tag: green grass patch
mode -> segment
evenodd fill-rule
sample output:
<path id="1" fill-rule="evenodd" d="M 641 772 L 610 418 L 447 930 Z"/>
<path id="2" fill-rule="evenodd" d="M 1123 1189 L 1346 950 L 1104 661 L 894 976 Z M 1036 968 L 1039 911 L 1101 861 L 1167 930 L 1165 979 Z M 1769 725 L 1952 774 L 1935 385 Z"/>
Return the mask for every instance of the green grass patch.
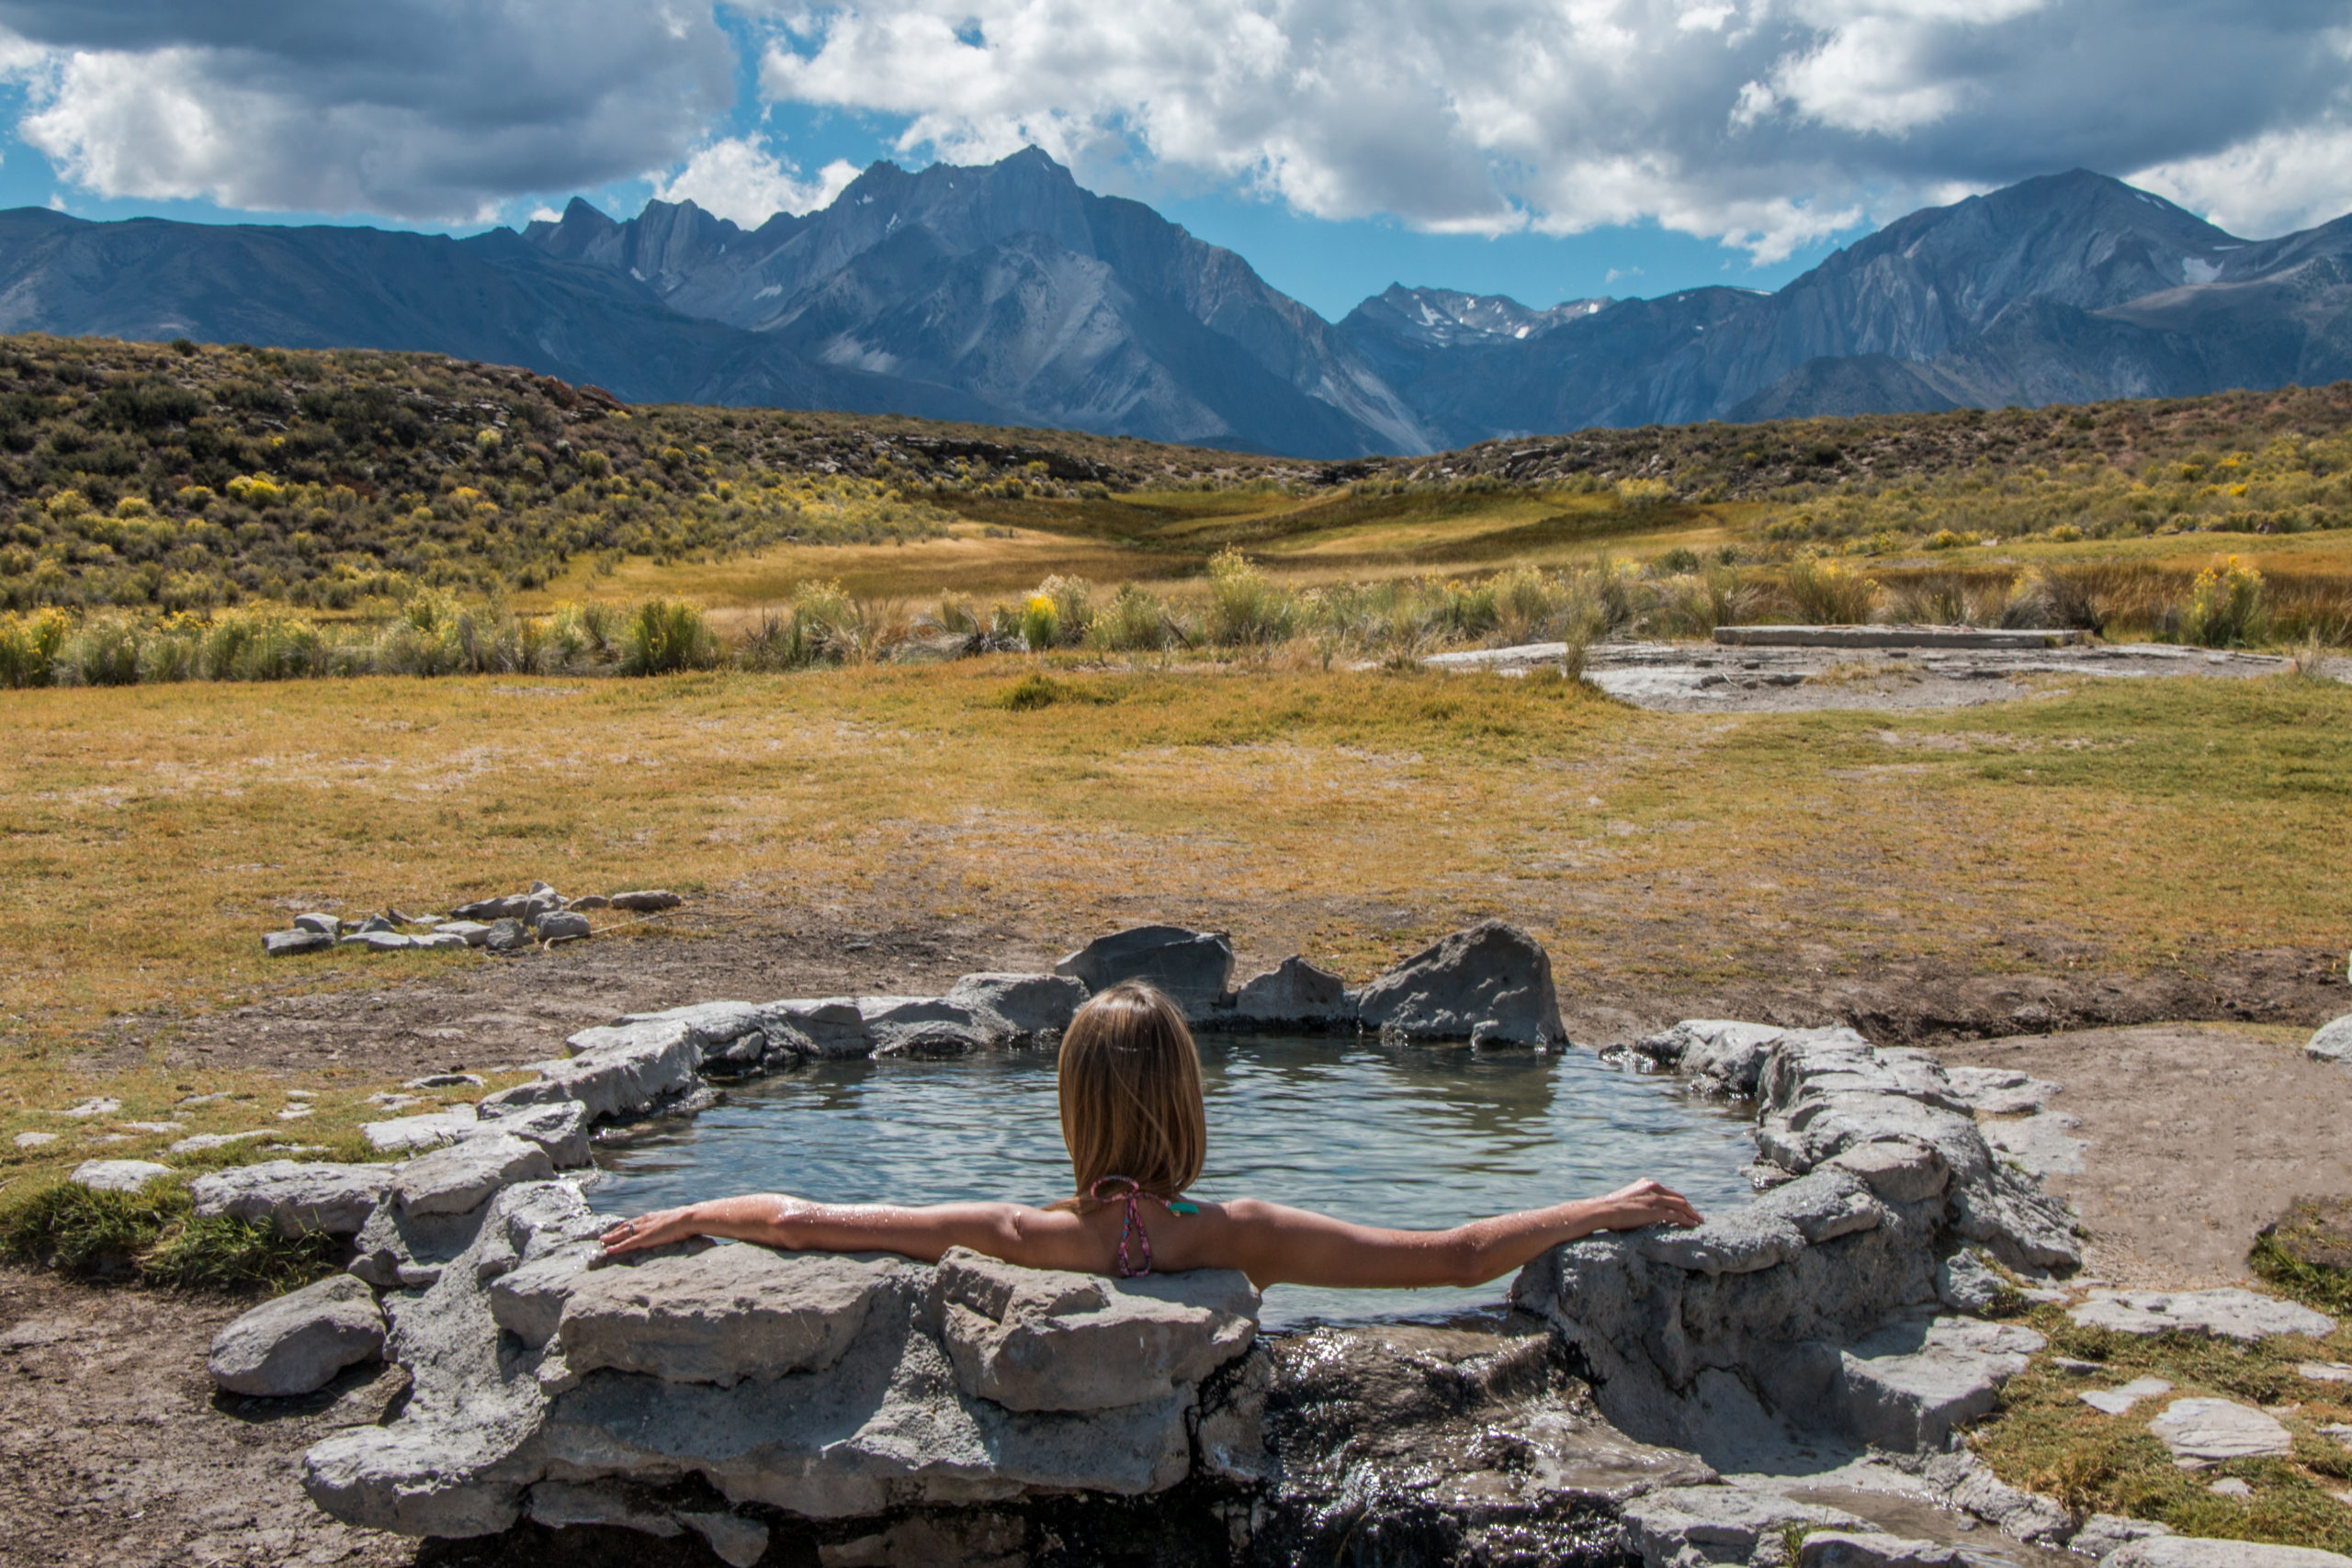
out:
<path id="1" fill-rule="evenodd" d="M 2337 1314 L 2352 1314 L 2352 1200 L 2298 1200 L 2283 1216 L 2259 1235 L 2248 1260 L 2255 1271 L 2281 1292 L 2318 1310 Z"/>
<path id="2" fill-rule="evenodd" d="M 187 1186 L 174 1179 L 159 1178 L 135 1193 L 96 1191 L 65 1180 L 46 1184 L 0 1205 L 0 1257 L 83 1279 L 137 1282 L 167 1287 L 229 1291 L 291 1289 L 336 1270 L 343 1251 L 337 1239 L 321 1234 L 288 1239 L 274 1229 L 227 1217 L 198 1218 Z"/>

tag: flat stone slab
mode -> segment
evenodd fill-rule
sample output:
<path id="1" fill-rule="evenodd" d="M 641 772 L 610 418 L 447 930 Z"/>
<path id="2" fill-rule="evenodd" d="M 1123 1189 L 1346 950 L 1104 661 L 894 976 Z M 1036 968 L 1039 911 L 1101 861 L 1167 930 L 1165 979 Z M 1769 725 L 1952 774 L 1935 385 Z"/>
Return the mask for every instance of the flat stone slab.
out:
<path id="1" fill-rule="evenodd" d="M 362 1133 L 372 1149 L 388 1153 L 414 1153 L 454 1143 L 477 1132 L 478 1112 L 472 1105 L 459 1105 L 444 1111 L 363 1124 Z"/>
<path id="2" fill-rule="evenodd" d="M 2105 1414 L 2120 1416 L 2127 1413 L 2140 1401 L 2172 1392 L 2174 1385 L 2162 1378 L 2143 1377 L 2112 1389 L 2082 1391 L 2078 1396 L 2083 1403 Z"/>
<path id="3" fill-rule="evenodd" d="M 2128 1542 L 2101 1558 L 2098 1568 L 2352 1568 L 2352 1558 L 2325 1551 L 2237 1540 L 2165 1535 Z"/>
<path id="4" fill-rule="evenodd" d="M 2297 1371 L 2299 1375 L 2308 1380 L 2325 1382 L 2352 1383 L 2352 1364 L 2341 1363 L 2305 1362 L 2298 1364 Z"/>
<path id="5" fill-rule="evenodd" d="M 635 1264 L 591 1269 L 572 1284 L 556 1331 L 570 1368 L 582 1372 L 601 1368 L 650 1375 L 671 1382 L 733 1385 L 741 1381 L 830 1368 L 842 1359 L 877 1302 L 889 1296 L 908 1272 L 902 1265 L 826 1254 L 788 1255 L 747 1244 Z"/>
<path id="6" fill-rule="evenodd" d="M 2235 1287 L 2185 1292 L 2097 1292 L 2086 1302 L 2069 1310 L 2068 1315 L 2076 1325 L 2139 1336 L 2170 1332 L 2201 1333 L 2247 1341 L 2290 1333 L 2321 1337 L 2334 1331 L 2335 1320 L 2301 1306 Z"/>
<path id="7" fill-rule="evenodd" d="M 434 1151 L 405 1164 L 392 1185 L 392 1192 L 402 1208 L 411 1214 L 462 1214 L 471 1213 L 502 1189 L 520 1182 L 548 1179 L 556 1168 L 545 1149 L 536 1143 L 492 1131 Z"/>
<path id="8" fill-rule="evenodd" d="M 153 1179 L 173 1175 L 170 1168 L 148 1160 L 87 1160 L 77 1166 L 69 1179 L 73 1183 L 92 1190 L 122 1193 L 136 1193 Z"/>
<path id="9" fill-rule="evenodd" d="M 345 1165 L 276 1160 L 203 1175 L 191 1183 L 196 1213 L 199 1217 L 230 1217 L 253 1224 L 273 1225 L 282 1235 L 292 1237 L 309 1234 L 351 1235 L 359 1232 L 378 1201 L 402 1168 L 393 1165 Z"/>
<path id="10" fill-rule="evenodd" d="M 1839 1354 L 1838 1403 L 1848 1428 L 1866 1440 L 1896 1451 L 1913 1452 L 1940 1449 L 1954 1427 L 1991 1411 L 2005 1382 L 2025 1370 L 2030 1356 L 2045 1347 L 2042 1336 L 2023 1326 L 1963 1318 L 1940 1317 L 1892 1324 Z"/>
<path id="11" fill-rule="evenodd" d="M 2261 1410 L 2218 1398 L 2188 1398 L 2175 1401 L 2150 1424 L 2150 1429 L 2177 1459 L 2206 1464 L 2243 1458 L 2291 1454 L 2292 1434 L 2273 1416 Z"/>
<path id="12" fill-rule="evenodd" d="M 2020 630 L 1949 626 L 1742 626 L 1715 627 L 1712 639 L 1719 646 L 1753 647 L 2036 649 L 2077 645 L 2086 639 L 2079 630 Z"/>

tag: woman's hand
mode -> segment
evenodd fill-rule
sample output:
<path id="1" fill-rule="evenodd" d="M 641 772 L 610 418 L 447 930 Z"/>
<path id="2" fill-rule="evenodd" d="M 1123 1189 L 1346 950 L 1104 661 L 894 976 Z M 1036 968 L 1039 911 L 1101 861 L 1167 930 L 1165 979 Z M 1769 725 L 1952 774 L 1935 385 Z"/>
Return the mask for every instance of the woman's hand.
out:
<path id="1" fill-rule="evenodd" d="M 679 1242 L 704 1233 L 691 1207 L 658 1211 L 617 1223 L 600 1238 L 607 1258 Z"/>
<path id="2" fill-rule="evenodd" d="M 1685 1197 L 1656 1181 L 1645 1178 L 1599 1200 L 1600 1213 L 1596 1230 L 1626 1231 L 1660 1224 L 1686 1227 L 1701 1224 L 1703 1218 Z"/>

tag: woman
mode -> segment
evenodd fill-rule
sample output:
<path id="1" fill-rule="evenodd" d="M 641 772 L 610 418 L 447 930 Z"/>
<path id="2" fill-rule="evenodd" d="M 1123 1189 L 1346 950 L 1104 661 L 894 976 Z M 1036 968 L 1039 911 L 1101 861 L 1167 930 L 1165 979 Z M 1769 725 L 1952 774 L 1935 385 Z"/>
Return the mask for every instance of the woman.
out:
<path id="1" fill-rule="evenodd" d="M 1059 1116 L 1079 1195 L 1042 1208 L 981 1201 L 919 1206 L 822 1204 L 777 1194 L 723 1199 L 651 1213 L 618 1224 L 601 1238 L 609 1257 L 709 1235 L 792 1250 L 887 1251 L 930 1262 L 957 1246 L 1023 1267 L 1130 1276 L 1209 1268 L 1241 1269 L 1260 1290 L 1281 1282 L 1329 1287 L 1403 1288 L 1479 1284 L 1516 1269 L 1555 1245 L 1598 1232 L 1702 1222 L 1687 1199 L 1652 1180 L 1640 1180 L 1613 1193 L 1430 1232 L 1369 1227 L 1256 1199 L 1202 1202 L 1182 1197 L 1203 1168 L 1207 1132 L 1197 1051 L 1180 1010 L 1143 982 L 1123 982 L 1089 999 L 1065 1033 L 1058 1062 Z"/>

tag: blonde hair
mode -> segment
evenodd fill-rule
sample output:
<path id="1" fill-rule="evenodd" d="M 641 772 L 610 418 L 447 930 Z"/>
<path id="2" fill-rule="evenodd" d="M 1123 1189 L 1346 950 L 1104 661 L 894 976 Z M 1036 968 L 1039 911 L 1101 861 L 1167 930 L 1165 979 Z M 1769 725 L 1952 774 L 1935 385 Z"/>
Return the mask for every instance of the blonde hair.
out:
<path id="1" fill-rule="evenodd" d="M 1106 988 L 1081 1006 L 1062 1039 L 1057 1073 L 1060 1122 L 1077 1183 L 1073 1207 L 1091 1207 L 1089 1192 L 1104 1177 L 1126 1177 L 1146 1192 L 1172 1199 L 1198 1179 L 1205 1156 L 1206 1123 L 1198 1053 L 1181 1010 L 1162 992 L 1144 982 L 1129 980 Z"/>

